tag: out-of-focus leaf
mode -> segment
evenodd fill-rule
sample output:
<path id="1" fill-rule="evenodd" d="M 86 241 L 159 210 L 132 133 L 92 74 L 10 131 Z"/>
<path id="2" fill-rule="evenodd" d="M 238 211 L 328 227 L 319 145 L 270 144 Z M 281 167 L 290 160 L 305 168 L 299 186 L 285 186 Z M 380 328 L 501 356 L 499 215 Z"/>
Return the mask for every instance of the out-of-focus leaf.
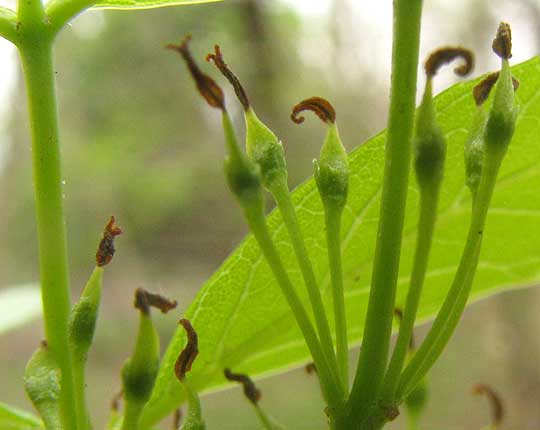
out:
<path id="1" fill-rule="evenodd" d="M 42 422 L 36 417 L 29 413 L 0 402 L 0 430 L 34 430 L 43 429 Z"/>
<path id="2" fill-rule="evenodd" d="M 94 6 L 94 8 L 103 9 L 143 9 L 156 8 L 170 6 L 175 6 L 199 4 L 223 1 L 224 0 L 103 0 L 97 2 Z"/>
<path id="3" fill-rule="evenodd" d="M 35 284 L 26 284 L 19 286 L 11 287 L 0 290 L 0 335 L 4 333 L 27 323 L 37 318 L 41 315 L 41 298 L 39 285 Z"/>
<path id="4" fill-rule="evenodd" d="M 200 354 L 190 374 L 190 382 L 200 391 L 215 390 L 224 386 L 223 369 L 227 367 L 257 377 L 283 372 L 308 360 L 309 356 L 305 343 L 263 257 L 254 239 L 250 235 L 202 288 L 186 314 L 199 334 Z M 473 300 L 510 288 L 538 283 L 540 274 L 540 59 L 535 58 L 512 68 L 521 85 L 516 96 L 520 108 L 515 135 L 503 163 L 484 234 L 485 240 L 472 293 Z M 448 155 L 433 249 L 418 315 L 420 322 L 432 318 L 443 301 L 456 269 L 468 229 L 471 205 L 470 194 L 465 184 L 463 147 L 476 108 L 470 92 L 476 81 L 454 85 L 435 99 L 437 118 L 448 141 Z M 348 330 L 352 345 L 360 342 L 366 313 L 379 210 L 386 132 L 369 140 L 350 154 L 350 181 L 349 202 L 344 212 L 342 232 L 343 262 Z M 331 321 L 332 303 L 329 280 L 323 211 L 313 178 L 294 190 L 293 199 Z M 185 396 L 173 373 L 174 362 L 185 343 L 185 334 L 180 329 L 169 345 L 152 397 L 144 416 L 145 423 L 155 423 L 183 401 Z M 403 305 L 412 263 L 417 220 L 418 192 L 415 179 L 411 175 L 407 206 L 397 299 L 398 305 Z M 287 233 L 279 213 L 269 215 L 269 226 L 293 282 L 309 308 L 304 286 Z"/>

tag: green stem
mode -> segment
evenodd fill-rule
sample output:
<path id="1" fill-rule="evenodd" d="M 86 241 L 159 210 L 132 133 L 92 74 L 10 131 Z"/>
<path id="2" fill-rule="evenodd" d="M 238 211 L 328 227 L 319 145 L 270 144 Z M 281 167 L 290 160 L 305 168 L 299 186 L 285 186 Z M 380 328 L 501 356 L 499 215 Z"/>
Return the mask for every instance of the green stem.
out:
<path id="1" fill-rule="evenodd" d="M 377 395 L 386 369 L 391 332 L 402 239 L 402 235 L 410 166 L 418 59 L 422 5 L 422 0 L 394 0 L 393 57 L 391 91 L 384 177 L 382 192 L 378 237 L 375 252 L 371 289 L 360 356 L 353 386 L 348 404 L 348 410 L 353 417 L 360 418 Z"/>
<path id="2" fill-rule="evenodd" d="M 393 402 L 399 379 L 400 374 L 403 368 L 413 333 L 418 308 L 426 273 L 436 219 L 438 202 L 438 193 L 439 185 L 431 187 L 426 187 L 421 191 L 420 202 L 420 213 L 418 225 L 418 235 L 409 289 L 396 343 L 392 357 L 382 386 L 380 403 L 384 406 Z"/>
<path id="3" fill-rule="evenodd" d="M 104 268 L 96 266 L 89 279 L 84 289 L 79 301 L 75 306 L 72 312 L 71 327 L 71 344 L 73 355 L 74 382 L 76 395 L 75 400 L 77 405 L 78 417 L 78 426 L 79 430 L 87 430 L 91 428 L 90 414 L 88 409 L 86 397 L 86 385 L 85 370 L 87 362 L 88 352 L 91 344 L 95 329 L 95 324 L 101 299 Z M 83 338 L 85 342 L 81 345 Z M 77 326 L 77 321 L 81 324 Z M 82 325 L 85 323 L 89 325 Z"/>
<path id="4" fill-rule="evenodd" d="M 27 88 L 32 134 L 32 149 L 37 227 L 39 247 L 40 277 L 46 338 L 61 369 L 62 375 L 62 388 L 61 405 L 65 429 L 76 430 L 77 425 L 73 378 L 72 356 L 68 343 L 68 323 L 70 308 L 70 297 L 66 237 L 63 203 L 62 182 L 58 129 L 55 82 L 52 55 L 52 41 L 41 32 L 39 23 L 43 15 L 41 2 L 31 0 L 18 2 L 27 4 L 20 7 L 21 25 L 26 31 L 36 25 L 20 42 L 19 47 Z"/>
<path id="5" fill-rule="evenodd" d="M 498 172 L 504 153 L 488 150 L 485 154 L 483 170 L 481 179 L 472 213 L 470 226 L 466 243 L 454 280 L 441 309 L 438 314 L 426 338 L 404 371 L 399 382 L 396 398 L 399 402 L 406 397 L 416 385 L 426 374 L 440 355 L 455 329 L 466 304 L 477 267 L 485 223 L 489 206 L 495 185 Z"/>
<path id="6" fill-rule="evenodd" d="M 337 407 L 343 399 L 343 395 L 339 381 L 332 370 L 322 349 L 313 326 L 306 311 L 291 282 L 284 268 L 283 264 L 266 225 L 264 214 L 258 211 L 252 211 L 246 210 L 245 213 L 249 226 L 259 245 L 285 297 L 292 311 L 298 325 L 302 332 L 317 368 L 324 396 L 330 407 Z"/>
<path id="7" fill-rule="evenodd" d="M 272 419 L 265 413 L 259 405 L 255 404 L 253 404 L 257 416 L 263 427 L 263 429 L 268 430 L 282 430 L 282 427 L 281 427 L 274 423 Z"/>
<path id="8" fill-rule="evenodd" d="M 122 430 L 138 430 L 140 426 L 140 419 L 143 407 L 140 403 L 134 402 L 126 402 L 125 407 L 124 416 L 122 426 Z"/>
<path id="9" fill-rule="evenodd" d="M 341 248 L 341 222 L 342 210 L 333 208 L 331 205 L 326 207 L 325 218 L 326 216 L 326 233 L 330 274 L 332 283 L 333 304 L 335 321 L 337 358 L 341 379 L 346 392 L 348 392 L 348 350 L 347 327 L 345 308 L 342 265 Z"/>
<path id="10" fill-rule="evenodd" d="M 81 430 L 86 430 L 90 429 L 90 419 L 86 404 L 86 396 L 85 373 L 85 367 L 86 361 L 79 360 L 74 356 L 74 367 L 73 371 L 75 390 L 75 399 L 77 410 L 82 412 L 77 416 L 78 422 L 78 428 Z"/>
<path id="11" fill-rule="evenodd" d="M 338 367 L 331 334 L 326 313 L 320 292 L 314 273 L 312 264 L 306 248 L 291 199 L 287 184 L 283 181 L 276 181 L 270 190 L 276 201 L 284 222 L 289 234 L 307 289 L 319 335 L 322 348 L 332 371 L 337 378 L 337 374 L 336 368 Z"/>

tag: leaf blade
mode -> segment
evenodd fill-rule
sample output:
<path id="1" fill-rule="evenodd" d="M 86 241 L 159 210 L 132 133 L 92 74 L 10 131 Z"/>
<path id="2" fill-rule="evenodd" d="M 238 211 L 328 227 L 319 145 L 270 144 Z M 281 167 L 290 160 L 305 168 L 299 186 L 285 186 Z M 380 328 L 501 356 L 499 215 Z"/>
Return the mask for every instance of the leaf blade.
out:
<path id="1" fill-rule="evenodd" d="M 93 9 L 129 10 L 138 10 L 149 9 L 173 6 L 180 6 L 200 4 L 220 2 L 224 0 L 102 0 L 94 4 Z"/>
<path id="2" fill-rule="evenodd" d="M 0 428 L 3 430 L 34 430 L 43 429 L 43 426 L 40 420 L 36 417 L 29 413 L 0 402 Z"/>

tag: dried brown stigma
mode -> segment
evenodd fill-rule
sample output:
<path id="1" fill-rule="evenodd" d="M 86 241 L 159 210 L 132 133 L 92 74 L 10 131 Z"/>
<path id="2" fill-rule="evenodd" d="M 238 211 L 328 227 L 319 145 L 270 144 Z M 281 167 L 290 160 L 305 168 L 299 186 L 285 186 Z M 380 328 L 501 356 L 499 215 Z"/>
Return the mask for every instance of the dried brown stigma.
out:
<path id="1" fill-rule="evenodd" d="M 504 415 L 504 409 L 502 401 L 498 394 L 489 386 L 484 384 L 476 384 L 473 388 L 473 393 L 477 395 L 483 395 L 488 398 L 491 406 L 492 418 L 492 428 L 495 429 L 499 427 L 502 422 Z"/>
<path id="2" fill-rule="evenodd" d="M 245 91 L 239 80 L 229 67 L 225 62 L 222 54 L 219 45 L 215 45 L 215 54 L 208 54 L 206 58 L 207 61 L 212 61 L 214 64 L 230 83 L 233 87 L 234 91 L 245 110 L 248 110 L 250 106 L 249 100 Z"/>
<path id="3" fill-rule="evenodd" d="M 254 383 L 247 375 L 243 374 L 237 374 L 233 373 L 230 369 L 225 369 L 224 372 L 225 377 L 230 381 L 239 382 L 243 387 L 243 391 L 248 400 L 254 404 L 257 404 L 261 397 L 261 392 L 257 388 Z"/>
<path id="4" fill-rule="evenodd" d="M 326 99 L 319 97 L 312 97 L 302 101 L 293 107 L 293 110 L 291 114 L 291 120 L 298 124 L 302 123 L 306 119 L 302 116 L 299 116 L 299 113 L 306 110 L 310 110 L 314 112 L 324 123 L 334 123 L 336 119 L 336 115 L 335 111 L 333 107 Z"/>
<path id="5" fill-rule="evenodd" d="M 199 353 L 198 346 L 198 338 L 197 334 L 189 320 L 185 319 L 180 319 L 179 324 L 183 326 L 187 335 L 187 344 L 180 354 L 175 364 L 175 376 L 181 381 L 185 380 L 186 373 L 190 371 L 193 363 Z"/>
<path id="6" fill-rule="evenodd" d="M 151 306 L 152 307 L 159 309 L 162 313 L 166 313 L 173 309 L 177 308 L 177 301 L 168 299 L 160 295 L 149 292 L 141 288 L 137 288 L 135 295 L 135 301 L 134 306 L 142 312 L 148 314 Z"/>
<path id="7" fill-rule="evenodd" d="M 176 430 L 180 429 L 180 425 L 182 421 L 182 410 L 179 408 L 177 408 L 174 412 L 173 417 L 173 421 L 172 419 L 173 425 L 173 430 Z"/>
<path id="8" fill-rule="evenodd" d="M 119 412 L 120 410 L 120 403 L 123 397 L 123 390 L 121 390 L 115 394 L 111 401 L 111 410 L 115 412 Z"/>
<path id="9" fill-rule="evenodd" d="M 110 263 L 115 253 L 114 240 L 116 236 L 122 234 L 122 230 L 116 225 L 114 216 L 111 216 L 109 221 L 105 227 L 102 238 L 98 246 L 96 254 L 96 262 L 97 266 L 101 267 L 105 266 Z"/>
<path id="10" fill-rule="evenodd" d="M 397 307 L 395 308 L 394 309 L 394 315 L 398 320 L 400 324 L 403 318 L 403 311 L 401 308 Z M 409 350 L 414 352 L 415 348 L 415 340 L 414 333 L 412 333 L 411 336 L 409 343 Z"/>
<path id="11" fill-rule="evenodd" d="M 306 365 L 305 368 L 306 373 L 310 375 L 313 374 L 318 374 L 317 368 L 315 364 L 316 363 L 311 362 Z"/>
<path id="12" fill-rule="evenodd" d="M 193 78 L 200 93 L 211 107 L 215 107 L 224 111 L 225 109 L 224 95 L 222 90 L 212 78 L 202 72 L 193 58 L 188 45 L 192 35 L 187 35 L 180 45 L 168 44 L 166 48 L 178 52 L 184 60 Z"/>
<path id="13" fill-rule="evenodd" d="M 512 41 L 511 28 L 509 24 L 502 21 L 499 25 L 496 36 L 493 41 L 492 46 L 493 51 L 502 59 L 510 59 L 512 56 Z"/>
<path id="14" fill-rule="evenodd" d="M 425 64 L 425 71 L 428 78 L 431 78 L 436 75 L 441 66 L 449 63 L 458 58 L 463 60 L 464 63 L 454 68 L 455 73 L 460 76 L 466 76 L 471 72 L 474 66 L 474 56 L 471 50 L 460 47 L 443 47 L 433 52 L 429 57 Z"/>
<path id="15" fill-rule="evenodd" d="M 498 79 L 500 72 L 495 72 L 488 75 L 480 82 L 473 88 L 473 96 L 475 100 L 477 106 L 482 105 L 487 99 L 493 87 L 496 83 Z M 519 87 L 519 82 L 516 78 L 512 77 L 513 87 L 515 92 Z"/>

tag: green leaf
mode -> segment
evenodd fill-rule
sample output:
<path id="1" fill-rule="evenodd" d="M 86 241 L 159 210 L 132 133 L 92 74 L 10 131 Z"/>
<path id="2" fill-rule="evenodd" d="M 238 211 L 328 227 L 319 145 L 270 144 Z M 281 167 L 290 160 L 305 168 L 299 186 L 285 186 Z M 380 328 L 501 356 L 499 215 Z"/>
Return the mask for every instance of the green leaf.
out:
<path id="1" fill-rule="evenodd" d="M 36 284 L 27 284 L 19 286 L 7 288 L 0 291 L 0 335 L 27 323 L 37 318 L 41 315 L 41 299 L 39 286 Z"/>
<path id="2" fill-rule="evenodd" d="M 32 430 L 43 429 L 43 425 L 39 419 L 31 414 L 0 402 L 0 429 L 5 430 Z"/>
<path id="3" fill-rule="evenodd" d="M 156 8 L 170 6 L 191 5 L 224 1 L 222 0 L 103 0 L 94 4 L 93 9 L 128 9 L 132 10 Z"/>
<path id="4" fill-rule="evenodd" d="M 256 377 L 282 372 L 310 359 L 302 337 L 253 238 L 248 237 L 203 287 L 186 313 L 199 334 L 200 352 L 189 378 L 199 391 L 216 390 L 226 385 L 222 375 L 225 366 Z M 536 58 L 512 68 L 521 85 L 516 95 L 520 108 L 515 136 L 503 165 L 488 219 L 481 259 L 472 294 L 473 301 L 504 289 L 537 283 L 540 277 L 540 148 L 538 141 L 540 118 L 540 59 Z M 474 82 L 457 84 L 437 97 L 435 103 L 437 118 L 448 141 L 448 160 L 442 190 L 439 217 L 419 315 L 420 322 L 433 317 L 443 300 L 459 260 L 467 230 L 471 204 L 469 191 L 466 187 L 463 149 L 475 108 L 471 91 Z M 366 311 L 378 217 L 384 156 L 385 132 L 369 140 L 350 154 L 350 198 L 343 216 L 344 279 L 349 336 L 354 345 L 360 343 Z M 323 212 L 314 181 L 310 179 L 295 190 L 293 198 L 329 313 L 332 308 L 325 240 Z M 174 362 L 185 343 L 184 333 L 180 330 L 174 337 L 166 353 L 154 392 L 145 414 L 145 423 L 154 423 L 185 399 L 180 384 L 176 382 L 173 373 Z M 413 255 L 417 217 L 418 193 L 415 178 L 411 177 L 405 225 L 397 304 L 403 304 Z M 305 289 L 280 214 L 274 211 L 269 217 L 269 224 L 292 279 L 306 302 Z"/>

